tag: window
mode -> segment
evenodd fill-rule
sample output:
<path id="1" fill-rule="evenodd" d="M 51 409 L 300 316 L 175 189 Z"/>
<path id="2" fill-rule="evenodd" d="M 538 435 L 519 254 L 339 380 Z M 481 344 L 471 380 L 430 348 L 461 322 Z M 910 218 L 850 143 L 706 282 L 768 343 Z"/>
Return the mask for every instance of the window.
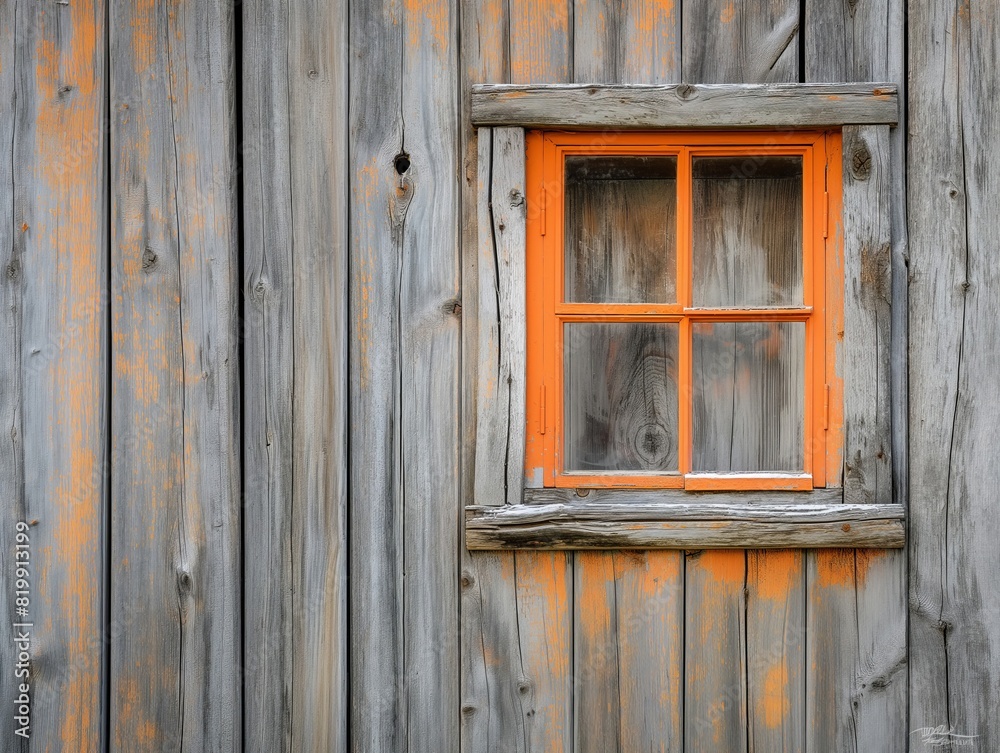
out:
<path id="1" fill-rule="evenodd" d="M 767 85 L 476 85 L 469 110 L 477 130 L 477 244 L 467 244 L 464 325 L 470 334 L 463 387 L 469 434 L 465 545 L 470 549 L 902 547 L 904 543 L 904 508 L 894 501 L 892 450 L 903 442 L 905 428 L 891 425 L 891 310 L 890 131 L 898 119 L 898 92 L 886 83 Z"/>
<path id="2" fill-rule="evenodd" d="M 827 253 L 829 196 L 840 188 L 830 185 L 829 160 L 840 159 L 840 132 L 628 133 L 609 137 L 587 133 L 533 131 L 527 134 L 528 204 L 540 208 L 527 217 L 527 472 L 544 486 L 682 488 L 690 490 L 802 490 L 826 486 L 828 432 L 840 411 L 831 402 L 828 351 L 835 338 L 834 326 L 841 316 L 837 285 L 826 285 L 839 254 Z"/>

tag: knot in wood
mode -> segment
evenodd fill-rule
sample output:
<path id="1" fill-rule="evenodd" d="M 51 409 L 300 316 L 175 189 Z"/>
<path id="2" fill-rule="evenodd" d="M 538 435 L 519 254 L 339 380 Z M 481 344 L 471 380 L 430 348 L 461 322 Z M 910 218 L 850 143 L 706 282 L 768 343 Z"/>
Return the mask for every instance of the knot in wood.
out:
<path id="1" fill-rule="evenodd" d="M 450 299 L 443 304 L 442 311 L 447 315 L 461 316 L 462 308 L 461 301 L 457 299 Z"/>
<path id="2" fill-rule="evenodd" d="M 531 684 L 530 680 L 522 678 L 517 685 L 518 692 L 523 695 L 528 693 L 531 689 Z"/>
<path id="3" fill-rule="evenodd" d="M 676 93 L 680 99 L 686 100 L 693 96 L 696 91 L 695 87 L 687 83 L 683 83 L 677 86 Z"/>
<path id="4" fill-rule="evenodd" d="M 312 79 L 316 79 L 318 76 L 318 72 L 314 69 L 312 69 L 308 71 L 308 78 Z"/>
<path id="5" fill-rule="evenodd" d="M 192 587 L 192 579 L 190 573 L 184 569 L 179 569 L 177 572 L 177 584 L 178 592 L 183 595 L 189 593 Z"/>
<path id="6" fill-rule="evenodd" d="M 472 587 L 475 583 L 475 579 L 473 575 L 467 571 L 462 573 L 461 580 L 461 584 L 463 588 L 468 588 Z"/>
<path id="7" fill-rule="evenodd" d="M 851 159 L 851 173 L 854 179 L 860 181 L 864 181 L 868 179 L 871 173 L 872 163 L 872 156 L 866 144 L 862 142 L 857 145 L 853 151 Z"/>
<path id="8" fill-rule="evenodd" d="M 158 260 L 157 254 L 150 248 L 146 247 L 142 256 L 142 270 L 148 273 L 154 268 Z"/>
<path id="9" fill-rule="evenodd" d="M 20 272 L 20 265 L 18 259 L 14 259 L 6 266 L 6 275 L 11 281 L 15 281 L 19 278 Z"/>
<path id="10" fill-rule="evenodd" d="M 509 194 L 510 206 L 513 208 L 521 206 L 524 204 L 524 197 L 522 193 L 517 189 L 512 189 Z"/>
<path id="11" fill-rule="evenodd" d="M 462 706 L 461 710 L 463 714 L 467 716 L 473 714 L 477 710 L 475 705 L 471 704 L 472 703 L 467 703 Z"/>

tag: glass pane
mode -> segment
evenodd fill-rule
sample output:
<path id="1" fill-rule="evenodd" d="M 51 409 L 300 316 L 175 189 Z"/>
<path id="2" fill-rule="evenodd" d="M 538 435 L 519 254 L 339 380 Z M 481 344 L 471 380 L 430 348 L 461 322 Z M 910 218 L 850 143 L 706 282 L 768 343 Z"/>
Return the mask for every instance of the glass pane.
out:
<path id="1" fill-rule="evenodd" d="M 564 335 L 565 392 L 564 397 L 564 468 L 568 471 L 602 472 L 611 471 L 676 471 L 678 467 L 677 452 L 678 401 L 677 374 L 678 324 L 668 323 L 638 324 L 602 323 L 565 324 Z"/>
<path id="2" fill-rule="evenodd" d="M 693 301 L 695 306 L 716 307 L 793 306 L 803 304 L 802 243 L 802 161 L 800 156 L 745 156 L 701 157 L 693 159 Z"/>
<path id="3" fill-rule="evenodd" d="M 802 471 L 804 442 L 805 326 L 804 322 L 747 322 L 743 323 L 693 323 L 693 332 L 693 447 L 692 470 L 707 472 Z"/>
<path id="4" fill-rule="evenodd" d="M 565 239 L 565 300 L 571 302 L 604 303 L 669 303 L 676 301 L 676 158 L 660 156 L 637 157 L 577 156 L 566 158 Z"/>

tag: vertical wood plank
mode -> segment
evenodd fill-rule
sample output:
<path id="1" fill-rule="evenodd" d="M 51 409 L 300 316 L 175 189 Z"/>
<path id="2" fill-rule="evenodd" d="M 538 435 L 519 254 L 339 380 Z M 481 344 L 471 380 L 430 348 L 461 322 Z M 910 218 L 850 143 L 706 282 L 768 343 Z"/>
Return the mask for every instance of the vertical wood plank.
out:
<path id="1" fill-rule="evenodd" d="M 111 3 L 112 221 L 112 378 L 113 410 L 112 621 L 111 650 L 111 745 L 139 750 L 241 750 L 240 603 L 240 502 L 237 321 L 237 263 L 234 156 L 233 9 L 226 1 L 171 6 L 148 1 Z"/>
<path id="2" fill-rule="evenodd" d="M 805 622 L 804 605 L 793 596 L 800 586 L 802 553 L 789 554 L 787 562 L 767 552 L 729 552 L 707 551 L 686 560 L 686 637 L 685 750 L 714 750 L 724 741 L 722 748 L 743 748 L 749 736 L 763 735 L 770 742 L 797 739 L 799 722 L 789 714 L 771 714 L 776 724 L 761 731 L 759 708 L 748 710 L 747 698 L 791 698 L 796 693 L 794 664 L 789 664 L 787 674 L 777 676 L 778 688 L 769 686 L 767 670 L 744 673 L 745 649 L 751 635 L 756 646 L 767 646 L 768 655 L 798 657 L 789 632 L 771 621 L 771 611 L 783 603 L 789 625 Z M 692 0 L 683 6 L 682 59 L 683 79 L 692 83 L 769 82 L 793 82 L 798 80 L 800 4 L 789 0 L 756 0 L 747 4 L 717 0 Z M 758 598 L 741 619 L 745 594 L 759 594 L 764 590 L 771 594 L 767 604 Z M 784 577 L 785 589 L 768 590 L 773 583 L 780 583 Z M 746 579 L 740 581 L 741 564 Z M 720 615 L 730 615 L 732 619 L 720 620 Z"/>
<path id="3" fill-rule="evenodd" d="M 1000 734 L 995 721 L 1000 695 L 1000 678 L 994 658 L 1000 653 L 1000 596 L 990 584 L 998 568 L 996 533 L 1000 520 L 995 498 L 1000 472 L 996 458 L 996 428 L 1000 422 L 996 396 L 1000 381 L 996 365 L 997 311 L 1000 306 L 996 219 L 1000 213 L 997 154 L 994 144 L 1000 123 L 995 104 L 1000 93 L 1000 77 L 991 61 L 999 44 L 996 5 L 975 0 L 960 5 L 932 1 L 909 9 L 910 137 L 908 146 L 910 270 L 910 501 L 910 729 L 941 725 L 959 735 L 977 735 L 972 744 L 978 751 L 1000 748 Z M 932 749 L 923 737 L 913 737 L 913 750 Z"/>
<path id="4" fill-rule="evenodd" d="M 574 688 L 575 751 L 636 750 L 680 750 L 682 746 L 683 630 L 683 579 L 679 557 L 658 558 L 658 553 L 624 551 L 577 553 L 575 565 Z"/>
<path id="5" fill-rule="evenodd" d="M 4 185 L 0 206 L 4 219 L 0 237 L 0 402 L 5 448 L 0 454 L 0 487 L 6 496 L 0 516 L 0 538 L 5 556 L 2 637 L 3 674 L 0 691 L 5 711 L 0 730 L 6 750 L 99 750 L 104 746 L 103 697 L 107 681 L 104 644 L 105 565 L 107 484 L 107 204 L 105 102 L 106 18 L 104 2 L 87 0 L 68 6 L 5 2 L 0 9 L 0 182 Z M 15 538 L 17 522 L 29 523 L 28 578 L 30 602 L 23 617 L 15 612 Z M 15 736 L 17 703 L 22 682 L 31 686 L 29 739 Z M 30 675 L 15 677 L 15 664 L 21 659 L 14 638 L 24 630 L 30 634 Z M 12 628 L 13 623 L 31 623 L 29 628 Z"/>
<path id="6" fill-rule="evenodd" d="M 793 753 L 802 751 L 805 745 L 806 677 L 805 654 L 806 642 L 804 558 L 799 550 L 751 550 L 747 556 L 747 681 L 748 703 L 748 751 Z"/>
<path id="7" fill-rule="evenodd" d="M 583 83 L 637 83 L 648 84 L 671 83 L 678 81 L 681 67 L 680 52 L 680 0 L 575 0 L 573 22 L 574 80 Z"/>
<path id="8" fill-rule="evenodd" d="M 684 750 L 693 753 L 700 751 L 745 750 L 747 745 L 747 692 L 746 649 L 747 625 L 746 594 L 747 558 L 744 550 L 715 550 L 688 555 L 685 597 L 685 645 Z"/>
<path id="9" fill-rule="evenodd" d="M 906 243 L 903 154 L 907 128 L 844 128 L 844 217 L 843 232 L 846 279 L 844 320 L 845 342 L 839 367 L 844 384 L 844 501 L 906 501 L 905 477 L 906 467 Z M 906 717 L 906 566 L 902 552 L 814 552 L 806 554 L 809 606 L 807 744 L 808 750 L 905 750 L 910 741 Z M 898 0 L 883 4 L 811 2 L 806 3 L 806 81 L 889 80 L 903 85 L 903 4 Z M 905 95 L 901 99 L 905 121 Z"/>
<path id="10" fill-rule="evenodd" d="M 659 550 L 655 552 L 589 552 L 575 555 L 576 597 L 574 607 L 574 736 L 577 751 L 629 750 L 681 750 L 683 733 L 683 705 L 684 553 Z M 581 82 L 636 83 L 670 83 L 680 80 L 680 7 L 676 2 L 576 0 L 573 15 L 574 81 Z M 603 139 L 613 138 L 613 134 L 602 134 Z"/>
<path id="11" fill-rule="evenodd" d="M 352 340 L 351 521 L 352 746 L 357 750 L 449 750 L 458 747 L 458 459 L 459 359 L 458 172 L 456 4 L 445 1 L 387 2 L 352 5 L 350 29 L 353 40 L 350 87 L 352 212 L 351 293 Z"/>
<path id="12" fill-rule="evenodd" d="M 346 13 L 341 6 L 253 2 L 244 6 L 244 135 L 246 336 L 244 381 L 246 482 L 245 539 L 256 555 L 246 559 L 245 654 L 247 748 L 253 750 L 347 750 L 346 510 L 347 304 L 347 36 Z M 287 45 L 288 55 L 271 54 Z"/>
<path id="13" fill-rule="evenodd" d="M 479 505 L 521 504 L 525 474 L 526 333 L 525 246 L 526 242 L 525 155 L 524 130 L 519 128 L 484 129 L 479 145 L 479 202 L 480 248 L 477 313 L 478 320 L 477 419 L 474 500 Z"/>
<path id="14" fill-rule="evenodd" d="M 469 553 L 463 548 L 463 715 L 463 750 L 569 751 L 572 745 L 571 665 L 572 615 L 572 556 L 564 553 Z M 496 3 L 492 0 L 463 3 L 463 55 L 465 76 L 469 82 L 542 80 L 556 82 L 570 80 L 571 58 L 570 2 L 566 1 Z M 465 318 L 466 332 L 477 331 L 481 265 L 476 237 L 468 230 L 463 235 L 463 296 L 467 307 L 473 303 L 472 320 Z M 479 380 L 474 365 L 481 359 L 465 334 L 465 410 L 477 408 L 470 393 L 478 393 Z M 475 457 L 464 457 L 463 464 L 466 503 L 476 488 Z M 468 186 L 463 197 L 463 224 L 468 228 L 477 212 Z M 473 141 L 468 140 L 465 152 L 468 160 L 473 153 Z"/>
<path id="15" fill-rule="evenodd" d="M 692 83 L 782 83 L 798 81 L 799 62 L 798 45 L 800 3 L 789 0 L 753 0 L 749 2 L 735 2 L 731 0 L 687 0 L 683 5 L 683 80 Z"/>

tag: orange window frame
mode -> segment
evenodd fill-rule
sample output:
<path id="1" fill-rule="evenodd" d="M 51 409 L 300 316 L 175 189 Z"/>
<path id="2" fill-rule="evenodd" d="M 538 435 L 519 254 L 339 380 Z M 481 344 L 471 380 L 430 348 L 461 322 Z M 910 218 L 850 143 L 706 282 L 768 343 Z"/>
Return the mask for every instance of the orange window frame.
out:
<path id="1" fill-rule="evenodd" d="M 842 387 L 836 375 L 836 354 L 842 334 L 844 277 L 840 215 L 842 142 L 840 131 L 597 133 L 529 131 L 526 136 L 527 221 L 526 294 L 527 339 L 526 410 L 526 476 L 534 486 L 582 488 L 681 488 L 693 491 L 728 490 L 805 490 L 824 486 L 839 475 L 842 431 Z M 561 464 L 563 433 L 563 323 L 588 322 L 677 322 L 679 326 L 679 362 L 678 473 L 607 472 L 599 475 L 564 471 Z M 802 473 L 692 473 L 691 323 L 713 321 L 805 321 L 806 360 L 805 385 L 804 467 Z M 706 155 L 797 155 L 803 159 L 803 306 L 791 308 L 713 309 L 692 307 L 692 157 Z M 677 302 L 672 304 L 597 304 L 564 302 L 564 163 L 569 155 L 677 156 Z"/>

